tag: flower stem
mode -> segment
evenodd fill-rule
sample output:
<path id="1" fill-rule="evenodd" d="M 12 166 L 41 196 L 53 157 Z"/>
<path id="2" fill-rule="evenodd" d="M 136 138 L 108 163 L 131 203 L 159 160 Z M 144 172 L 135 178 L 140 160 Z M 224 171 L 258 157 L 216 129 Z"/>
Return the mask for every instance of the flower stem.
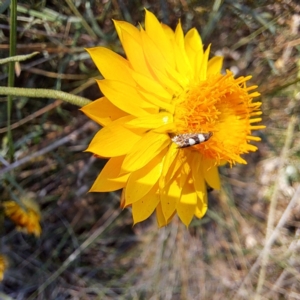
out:
<path id="1" fill-rule="evenodd" d="M 59 99 L 61 100 L 78 106 L 81 107 L 90 103 L 91 101 L 89 99 L 71 94 L 64 92 L 55 90 L 47 89 L 32 89 L 26 88 L 6 87 L 0 86 L 0 95 L 17 96 L 29 97 L 36 98 L 48 98 Z"/>
<path id="2" fill-rule="evenodd" d="M 34 56 L 40 53 L 38 52 L 33 52 L 33 53 L 25 55 L 19 55 L 8 57 L 9 58 L 0 59 L 0 64 L 2 64 L 12 62 L 17 62 L 26 60 L 33 57 Z"/>
<path id="3" fill-rule="evenodd" d="M 16 0 L 12 0 L 10 6 L 10 37 L 9 54 L 10 56 L 14 56 L 16 52 L 16 39 L 17 19 L 17 12 L 16 10 L 17 6 L 17 2 Z M 13 160 L 14 152 L 14 147 L 12 133 L 10 126 L 11 126 L 11 121 L 12 101 L 12 97 L 8 94 L 7 101 L 7 124 L 8 132 L 7 130 L 8 144 L 8 157 L 11 162 Z M 15 66 L 15 62 L 11 61 L 10 63 L 9 61 L 8 76 L 8 86 L 10 87 L 14 87 L 15 69 L 14 71 Z"/>

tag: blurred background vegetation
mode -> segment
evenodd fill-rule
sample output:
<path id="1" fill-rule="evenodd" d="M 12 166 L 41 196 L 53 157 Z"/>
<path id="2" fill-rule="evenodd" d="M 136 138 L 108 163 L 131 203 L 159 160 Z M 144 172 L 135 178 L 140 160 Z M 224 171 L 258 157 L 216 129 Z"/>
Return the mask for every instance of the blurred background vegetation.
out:
<path id="1" fill-rule="evenodd" d="M 86 193 L 105 162 L 83 152 L 98 128 L 73 105 L 64 103 L 59 99 L 13 97 L 11 121 L 14 156 L 10 159 L 7 119 L 7 96 L 0 97 L 0 135 L 1 139 L 0 158 L 0 197 L 2 201 L 30 197 L 39 202 L 42 214 L 42 233 L 39 239 L 16 231 L 14 225 L 1 214 L 1 251 L 9 258 L 9 267 L 0 286 L 0 299 L 300 299 L 300 248 L 298 240 L 300 233 L 300 195 L 299 188 L 300 160 L 299 107 L 300 5 L 297 0 L 246 1 L 236 0 L 197 1 L 193 0 L 78 0 L 24 1 L 17 4 L 16 54 L 21 55 L 39 52 L 36 56 L 16 64 L 14 86 L 26 88 L 44 88 L 64 91 L 94 100 L 102 96 L 93 78 L 102 78 L 84 48 L 102 45 L 124 55 L 111 19 L 127 21 L 135 25 L 144 23 L 144 7 L 151 11 L 163 22 L 174 28 L 180 18 L 185 31 L 196 26 L 206 46 L 212 42 L 212 55 L 224 55 L 224 68 L 232 70 L 237 76 L 252 75 L 251 84 L 258 84 L 263 104 L 263 122 L 268 128 L 258 133 L 262 140 L 256 153 L 245 156 L 248 164 L 221 168 L 222 189 L 209 194 L 209 211 L 203 219 L 193 221 L 188 230 L 176 218 L 167 228 L 157 229 L 155 218 L 133 227 L 130 209 L 119 210 L 119 193 Z M 10 15 L 10 0 L 1 0 L 0 5 L 0 59 L 9 57 Z M 8 86 L 8 64 L 0 64 L 0 86 Z"/>

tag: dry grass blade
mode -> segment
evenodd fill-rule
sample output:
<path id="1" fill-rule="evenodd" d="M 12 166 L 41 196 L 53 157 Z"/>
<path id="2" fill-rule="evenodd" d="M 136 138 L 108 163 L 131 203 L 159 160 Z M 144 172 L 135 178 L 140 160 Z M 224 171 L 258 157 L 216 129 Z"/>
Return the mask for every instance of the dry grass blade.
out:
<path id="1" fill-rule="evenodd" d="M 280 230 L 285 226 L 289 219 L 291 212 L 300 202 L 300 187 L 299 187 L 291 200 L 286 208 L 279 221 L 275 228 L 272 232 L 268 239 L 266 241 L 264 245 L 264 249 L 260 252 L 260 254 L 244 279 L 237 292 L 237 299 L 241 296 L 245 296 L 245 294 L 249 294 L 247 290 L 244 290 L 245 286 L 257 270 L 261 264 L 263 259 L 265 259 L 265 256 L 267 252 L 268 254 L 271 247 L 274 243 L 280 234 Z"/>
<path id="2" fill-rule="evenodd" d="M 267 228 L 266 237 L 266 241 L 270 240 L 270 237 L 272 233 L 274 228 L 275 216 L 278 199 L 280 189 L 279 186 L 279 182 L 284 175 L 285 169 L 284 171 L 284 166 L 288 157 L 288 153 L 292 145 L 294 138 L 294 133 L 295 127 L 298 123 L 299 119 L 295 116 L 292 116 L 289 123 L 286 136 L 285 143 L 280 156 L 279 160 L 278 173 L 270 203 L 270 208 L 269 208 Z M 270 246 L 268 242 L 266 242 L 264 248 L 262 252 L 262 263 L 260 272 L 258 282 L 255 299 L 260 299 L 263 286 L 265 280 L 266 272 L 266 268 L 268 264 Z M 269 245 L 268 248 L 266 245 Z"/>

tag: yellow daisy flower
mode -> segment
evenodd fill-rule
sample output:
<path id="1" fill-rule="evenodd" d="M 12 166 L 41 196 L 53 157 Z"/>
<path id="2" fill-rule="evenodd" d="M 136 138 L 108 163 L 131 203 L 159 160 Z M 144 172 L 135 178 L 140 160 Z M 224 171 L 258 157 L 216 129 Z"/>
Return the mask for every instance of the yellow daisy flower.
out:
<path id="1" fill-rule="evenodd" d="M 2 281 L 4 277 L 5 270 L 7 269 L 8 265 L 8 261 L 6 257 L 4 255 L 0 254 L 0 281 Z"/>
<path id="2" fill-rule="evenodd" d="M 97 81 L 104 96 L 83 108 L 84 113 L 103 127 L 94 137 L 87 150 L 100 157 L 110 158 L 91 188 L 91 192 L 106 192 L 123 189 L 121 207 L 132 206 L 134 224 L 143 221 L 155 211 L 159 226 L 166 226 L 176 213 L 187 227 L 194 216 L 201 219 L 207 210 L 207 185 L 215 189 L 220 189 L 218 166 L 228 162 L 232 165 L 236 163 L 247 164 L 241 155 L 250 151 L 256 151 L 257 147 L 248 142 L 261 140 L 250 133 L 265 126 L 254 124 L 261 121 L 260 101 L 253 103 L 252 99 L 259 96 L 259 92 L 251 92 L 257 87 L 245 85 L 251 76 L 235 78 L 230 71 L 221 75 L 222 57 L 209 58 L 210 46 L 204 52 L 201 38 L 194 27 L 184 35 L 180 21 L 174 32 L 165 24 L 160 23 L 152 13 L 146 10 L 145 28 L 137 28 L 127 22 L 113 21 L 126 55 L 127 59 L 103 47 L 86 49 L 105 79 Z"/>
<path id="3" fill-rule="evenodd" d="M 39 208 L 37 203 L 31 198 L 25 198 L 21 200 L 24 207 L 22 207 L 14 201 L 7 201 L 3 202 L 4 211 L 5 215 L 11 219 L 16 225 L 18 230 L 28 234 L 33 234 L 37 237 L 39 237 L 41 233 L 41 228 L 40 224 L 41 216 Z"/>

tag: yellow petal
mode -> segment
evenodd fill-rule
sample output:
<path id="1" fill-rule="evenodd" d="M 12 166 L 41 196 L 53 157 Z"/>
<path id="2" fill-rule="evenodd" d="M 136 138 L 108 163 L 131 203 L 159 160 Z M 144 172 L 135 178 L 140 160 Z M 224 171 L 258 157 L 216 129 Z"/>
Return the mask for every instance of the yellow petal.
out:
<path id="1" fill-rule="evenodd" d="M 207 75 L 212 75 L 216 74 L 221 73 L 223 62 L 223 57 L 217 56 L 216 56 L 212 58 L 208 61 L 207 71 Z"/>
<path id="2" fill-rule="evenodd" d="M 124 209 L 125 207 L 125 195 L 126 185 L 122 190 L 120 200 L 120 208 Z"/>
<path id="3" fill-rule="evenodd" d="M 155 185 L 148 194 L 138 201 L 133 203 L 132 206 L 132 212 L 134 224 L 143 221 L 149 217 L 153 213 L 159 202 L 159 195 L 156 193 L 157 189 L 157 185 Z"/>
<path id="4" fill-rule="evenodd" d="M 178 180 L 173 180 L 167 184 L 161 192 L 160 197 L 161 195 L 161 208 L 165 219 L 168 220 L 174 213 L 176 209 L 177 203 L 180 198 L 182 189 L 183 188 L 179 186 Z"/>
<path id="5" fill-rule="evenodd" d="M 182 30 L 181 23 L 179 22 L 176 28 L 175 33 L 175 38 L 176 42 L 174 46 L 175 56 L 177 69 L 180 74 L 188 78 L 191 74 L 191 68 L 190 63 L 186 54 L 184 43 L 184 35 Z"/>
<path id="6" fill-rule="evenodd" d="M 168 74 L 165 74 L 154 67 L 152 65 L 152 70 L 154 74 L 157 79 L 166 90 L 170 92 L 168 93 L 178 94 L 182 91 L 182 87 L 180 85 L 173 77 L 168 75 L 169 73 L 171 69 L 172 71 L 172 67 L 169 68 L 167 72 L 168 72 Z M 175 70 L 174 68 L 173 70 Z"/>
<path id="7" fill-rule="evenodd" d="M 129 60 L 130 64 L 134 70 L 138 72 L 151 78 L 152 76 L 149 70 L 144 54 L 141 40 L 140 33 L 138 29 L 132 25 L 126 22 L 118 21 L 114 21 L 115 26 L 128 60 Z"/>
<path id="8" fill-rule="evenodd" d="M 208 159 L 204 159 L 203 161 L 203 165 L 202 170 L 205 180 L 209 186 L 213 188 L 214 189 L 219 190 L 220 188 L 220 180 L 219 176 L 218 167 L 213 165 L 213 161 Z"/>
<path id="9" fill-rule="evenodd" d="M 135 202 L 139 200 L 147 194 L 157 182 L 160 176 L 163 162 L 163 158 L 161 155 L 157 155 L 152 161 L 142 168 L 138 170 L 133 172 L 128 179 L 125 196 L 126 202 L 126 206 Z"/>
<path id="10" fill-rule="evenodd" d="M 88 147 L 86 151 L 91 152 L 99 156 L 104 157 L 113 157 L 120 156 L 124 155 L 129 152 L 136 143 L 141 139 L 142 135 L 142 129 L 129 129 L 123 126 L 125 125 L 123 124 L 135 118 L 131 116 L 125 116 L 111 123 L 107 126 L 101 129 L 94 137 Z"/>
<path id="11" fill-rule="evenodd" d="M 185 204 L 196 205 L 197 203 L 197 195 L 194 186 L 193 181 L 191 177 L 191 175 L 190 173 L 183 187 L 182 192 L 180 199 L 180 202 Z"/>
<path id="12" fill-rule="evenodd" d="M 93 60 L 103 77 L 107 79 L 111 79 L 115 80 L 120 81 L 129 85 L 135 86 L 136 85 L 133 79 L 130 74 L 130 66 L 127 60 L 109 49 L 102 47 L 95 47 L 86 49 L 91 56 Z"/>
<path id="13" fill-rule="evenodd" d="M 166 66 L 166 70 L 168 74 L 168 75 L 171 79 L 179 84 L 182 89 L 182 90 L 186 90 L 187 86 L 190 82 L 190 79 L 187 73 L 185 76 L 184 74 L 180 73 L 181 72 L 176 70 L 178 69 L 174 69 L 168 66 Z M 177 59 L 181 60 L 180 53 L 180 51 L 177 45 L 175 43 L 174 48 L 175 49 L 176 47 L 178 51 L 174 51 L 178 54 L 179 52 L 179 58 Z M 188 74 L 191 75 L 193 74 Z"/>
<path id="14" fill-rule="evenodd" d="M 169 224 L 172 220 L 175 215 L 176 215 L 176 210 L 173 215 L 167 220 L 167 224 Z"/>
<path id="15" fill-rule="evenodd" d="M 204 198 L 202 201 L 198 196 L 198 199 L 196 208 L 195 212 L 195 216 L 200 219 L 201 218 L 206 214 L 208 208 L 207 199 L 207 193 L 206 193 Z"/>
<path id="16" fill-rule="evenodd" d="M 37 237 L 41 236 L 40 235 L 42 230 L 39 222 L 41 218 L 40 210 L 38 205 L 35 201 L 29 193 L 25 198 L 18 199 L 18 204 L 14 201 L 3 201 L 3 207 L 5 215 L 10 218 L 13 223 L 15 223 L 17 230 L 29 234 L 33 234 Z"/>
<path id="17" fill-rule="evenodd" d="M 136 27 L 129 23 L 124 21 L 121 21 L 113 20 L 117 33 L 122 44 L 124 43 L 124 39 L 123 32 L 126 31 L 131 37 L 137 41 L 140 41 L 139 32 L 139 31 Z"/>
<path id="18" fill-rule="evenodd" d="M 193 184 L 187 181 L 182 190 L 182 194 L 180 199 L 177 203 L 176 210 L 179 217 L 183 223 L 187 226 L 189 225 L 194 215 L 196 209 L 197 197 L 196 193 L 195 193 Z"/>
<path id="19" fill-rule="evenodd" d="M 202 201 L 204 200 L 207 193 L 207 189 L 203 173 L 202 166 L 202 161 L 201 156 L 197 153 L 196 152 L 193 154 L 192 163 L 192 174 L 194 185 L 195 190 L 199 199 Z"/>
<path id="20" fill-rule="evenodd" d="M 166 112 L 162 112 L 160 113 L 151 115 L 143 117 L 136 118 L 126 123 L 125 126 L 129 128 L 137 128 L 152 129 L 157 128 L 163 126 L 167 124 L 172 124 L 173 122 L 173 115 L 170 114 Z"/>
<path id="21" fill-rule="evenodd" d="M 165 59 L 166 63 L 170 64 L 173 69 L 175 66 L 175 59 L 173 53 L 173 48 L 171 43 L 169 39 L 166 35 L 161 23 L 160 24 L 154 14 L 146 10 L 145 23 L 145 29 L 147 34 L 160 50 Z"/>
<path id="22" fill-rule="evenodd" d="M 196 65 L 197 67 L 197 60 L 201 60 L 202 62 L 203 52 L 203 46 L 201 38 L 198 32 L 195 28 L 191 28 L 193 29 L 189 30 L 185 37 L 185 49 L 191 66 L 193 70 L 193 78 L 196 74 L 197 70 Z"/>
<path id="23" fill-rule="evenodd" d="M 124 161 L 122 168 L 125 172 L 131 172 L 141 168 L 149 162 L 162 151 L 166 152 L 166 148 L 170 143 L 170 137 L 166 134 L 159 134 L 151 132 L 146 133 L 139 142 L 135 144 L 131 151 L 127 155 Z"/>
<path id="24" fill-rule="evenodd" d="M 174 123 L 170 123 L 157 128 L 155 128 L 154 127 L 153 132 L 158 133 L 174 133 L 176 130 L 177 129 L 175 123 L 173 122 Z"/>
<path id="25" fill-rule="evenodd" d="M 179 181 L 180 181 L 179 185 L 182 187 L 184 187 L 185 186 L 187 181 L 190 177 L 191 171 L 191 166 L 189 161 L 190 159 L 189 155 L 187 158 L 188 158 L 186 162 L 181 164 L 180 175 Z"/>
<path id="26" fill-rule="evenodd" d="M 141 96 L 151 104 L 154 106 L 155 106 L 161 110 L 165 110 L 171 113 L 172 114 L 174 113 L 175 107 L 174 105 L 167 102 L 166 99 L 160 97 L 148 92 L 141 90 L 138 91 Z"/>
<path id="27" fill-rule="evenodd" d="M 142 29 L 140 33 L 142 42 L 143 49 L 146 61 L 149 63 L 149 68 L 152 72 L 152 66 L 161 71 L 162 73 L 166 73 L 165 70 L 166 61 L 163 55 L 162 54 L 161 49 L 158 49 L 154 42 L 151 39 L 143 29 Z"/>
<path id="28" fill-rule="evenodd" d="M 120 177 L 119 178 L 120 168 L 123 162 L 125 156 L 121 156 L 119 157 L 115 157 L 110 159 L 102 170 L 93 184 L 90 190 L 90 192 L 107 192 L 114 191 L 120 189 L 124 187 L 129 176 L 129 174 L 124 175 Z"/>
<path id="29" fill-rule="evenodd" d="M 109 80 L 103 79 L 105 80 L 99 80 L 97 81 L 102 92 L 113 104 L 129 114 L 139 117 L 140 116 L 144 116 L 150 114 L 144 108 L 148 109 L 151 105 L 147 102 L 138 94 L 137 90 L 133 87 L 118 81 Z"/>
<path id="30" fill-rule="evenodd" d="M 103 97 L 101 98 L 96 100 L 88 104 L 81 108 L 81 112 L 82 111 L 90 118 L 97 123 L 103 126 L 105 126 L 109 124 L 113 121 L 127 115 L 127 113 L 121 110 L 117 107 L 112 104 L 107 98 Z"/>
<path id="31" fill-rule="evenodd" d="M 185 36 L 184 41 L 185 47 L 187 54 L 192 54 L 192 55 L 200 51 L 201 52 L 203 53 L 203 46 L 201 38 L 198 32 L 195 28 L 193 28 L 189 30 Z"/>
<path id="32" fill-rule="evenodd" d="M 170 174 L 168 173 L 165 181 L 169 183 L 160 191 L 161 195 L 161 202 L 164 215 L 167 220 L 173 213 L 177 205 L 180 200 L 182 194 L 182 190 L 186 183 L 190 175 L 191 169 L 189 165 L 188 160 L 184 161 L 181 161 L 180 166 L 177 170 L 173 177 L 169 178 Z M 171 172 L 175 164 L 173 164 L 169 167 Z M 179 158 L 176 162 L 180 160 Z"/>
<path id="33" fill-rule="evenodd" d="M 159 202 L 156 208 L 156 217 L 159 228 L 160 228 L 167 225 L 168 223 L 164 216 L 162 210 L 161 205 Z"/>
<path id="34" fill-rule="evenodd" d="M 145 76 L 134 71 L 131 72 L 132 76 L 138 85 L 147 91 L 161 97 L 165 99 L 165 101 L 169 102 L 172 100 L 172 96 L 174 96 L 165 89 L 162 86 L 158 81 L 151 79 Z"/>
<path id="35" fill-rule="evenodd" d="M 170 41 L 171 45 L 171 49 L 175 48 L 173 47 L 175 42 L 175 34 L 173 30 L 167 25 L 162 23 L 161 25 L 164 32 L 168 40 Z"/>
<path id="36" fill-rule="evenodd" d="M 202 61 L 201 62 L 201 66 L 199 72 L 197 73 L 200 81 L 207 79 L 207 73 L 208 63 L 208 59 L 210 51 L 210 46 L 211 46 L 210 44 L 206 50 L 205 50 Z"/>
<path id="37" fill-rule="evenodd" d="M 185 155 L 186 151 L 182 152 L 182 150 L 177 148 L 178 152 L 178 154 L 174 160 L 174 163 L 170 165 L 169 171 L 167 172 L 166 177 L 166 182 L 170 181 L 174 178 L 177 178 L 178 174 L 178 172 L 183 172 L 183 165 L 184 167 L 187 162 L 187 159 L 188 155 Z M 181 175 L 181 180 L 183 179 L 183 175 Z M 187 174 L 186 172 L 185 175 Z"/>
<path id="38" fill-rule="evenodd" d="M 175 159 L 176 159 L 179 152 L 179 151 L 176 144 L 175 143 L 171 143 L 171 144 L 166 155 L 164 160 L 163 167 L 159 182 L 159 189 L 162 190 L 163 190 L 166 184 L 167 181 L 168 183 L 168 180 L 166 180 L 166 177 L 170 169 L 174 164 Z"/>

